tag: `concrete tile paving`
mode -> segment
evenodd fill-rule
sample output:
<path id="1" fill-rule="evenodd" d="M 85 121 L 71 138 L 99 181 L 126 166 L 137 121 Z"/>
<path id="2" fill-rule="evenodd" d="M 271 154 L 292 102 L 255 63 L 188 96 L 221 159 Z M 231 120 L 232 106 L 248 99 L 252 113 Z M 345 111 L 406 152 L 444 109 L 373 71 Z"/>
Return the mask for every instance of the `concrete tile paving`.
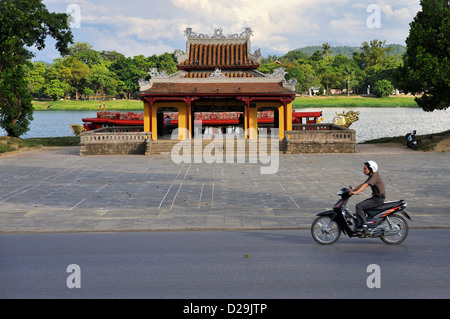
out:
<path id="1" fill-rule="evenodd" d="M 316 154 L 280 155 L 277 174 L 260 174 L 261 163 L 187 163 L 175 164 L 169 155 L 151 156 L 79 156 L 79 147 L 41 149 L 0 157 L 0 232 L 81 232 L 189 230 L 295 229 L 308 228 L 318 212 L 331 208 L 337 199 L 336 193 L 342 187 L 350 185 L 356 186 L 365 180 L 362 170 L 363 162 L 369 159 L 377 161 L 387 189 L 387 200 L 405 199 L 408 203 L 408 211 L 414 219 L 410 224 L 411 228 L 450 227 L 450 174 L 450 153 L 432 153 L 416 152 L 401 148 L 371 145 L 358 145 L 355 154 Z M 351 199 L 349 207 L 353 210 L 357 202 L 370 195 L 370 190 L 366 190 L 363 194 Z"/>

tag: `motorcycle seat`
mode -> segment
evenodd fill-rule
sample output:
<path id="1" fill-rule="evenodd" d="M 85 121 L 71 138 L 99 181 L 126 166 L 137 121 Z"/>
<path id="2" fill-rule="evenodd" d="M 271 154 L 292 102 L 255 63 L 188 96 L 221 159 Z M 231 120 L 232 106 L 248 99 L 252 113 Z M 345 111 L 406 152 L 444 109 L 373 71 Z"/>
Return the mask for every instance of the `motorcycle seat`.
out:
<path id="1" fill-rule="evenodd" d="M 365 210 L 366 214 L 370 217 L 372 217 L 381 212 L 385 210 L 387 210 L 403 204 L 404 200 L 400 200 L 398 201 L 392 201 L 386 202 L 379 206 Z"/>

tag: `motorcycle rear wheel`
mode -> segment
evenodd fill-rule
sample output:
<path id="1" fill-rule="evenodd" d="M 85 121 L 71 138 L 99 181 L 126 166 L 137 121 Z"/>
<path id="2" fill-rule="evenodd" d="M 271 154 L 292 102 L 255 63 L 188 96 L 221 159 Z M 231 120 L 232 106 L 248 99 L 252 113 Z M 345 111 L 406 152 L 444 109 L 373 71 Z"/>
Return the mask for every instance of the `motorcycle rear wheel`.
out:
<path id="1" fill-rule="evenodd" d="M 313 239 L 317 242 L 322 245 L 330 245 L 334 243 L 340 238 L 341 232 L 339 225 L 328 216 L 320 216 L 313 221 L 311 228 L 311 232 Z"/>
<path id="2" fill-rule="evenodd" d="M 389 220 L 393 227 L 399 228 L 397 229 L 395 234 L 385 235 L 380 238 L 384 243 L 391 245 L 396 245 L 400 244 L 407 238 L 409 231 L 409 227 L 405 219 L 401 216 L 394 214 L 390 216 L 389 215 Z M 387 219 L 380 224 L 380 226 L 390 226 L 390 225 Z"/>

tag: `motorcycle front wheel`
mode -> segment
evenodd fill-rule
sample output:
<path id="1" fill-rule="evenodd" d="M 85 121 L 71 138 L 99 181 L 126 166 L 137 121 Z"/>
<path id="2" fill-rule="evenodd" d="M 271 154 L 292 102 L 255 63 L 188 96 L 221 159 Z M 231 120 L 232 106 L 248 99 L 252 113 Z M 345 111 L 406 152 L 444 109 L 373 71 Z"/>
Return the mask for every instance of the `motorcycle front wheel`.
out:
<path id="1" fill-rule="evenodd" d="M 397 245 L 401 243 L 406 239 L 408 235 L 409 229 L 408 225 L 405 219 L 401 216 L 395 214 L 386 218 L 379 226 L 389 228 L 385 235 L 382 236 L 381 239 L 384 243 L 392 245 Z"/>
<path id="2" fill-rule="evenodd" d="M 328 216 L 320 216 L 313 221 L 311 228 L 311 232 L 313 239 L 317 242 L 322 245 L 330 245 L 337 241 L 341 235 L 341 231 L 338 224 L 334 221 Z"/>

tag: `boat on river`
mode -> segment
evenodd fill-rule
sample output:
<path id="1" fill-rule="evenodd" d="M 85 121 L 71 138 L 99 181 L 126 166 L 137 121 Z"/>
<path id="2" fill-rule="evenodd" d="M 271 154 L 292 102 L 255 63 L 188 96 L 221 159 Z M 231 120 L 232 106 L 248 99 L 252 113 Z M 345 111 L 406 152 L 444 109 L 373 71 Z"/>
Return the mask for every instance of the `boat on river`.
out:
<path id="1" fill-rule="evenodd" d="M 118 126 L 144 126 L 144 113 L 127 112 L 99 111 L 96 118 L 82 118 L 84 129 L 88 131 L 105 127 Z M 194 115 L 194 121 L 202 121 L 202 126 L 217 127 L 235 127 L 239 126 L 239 117 L 244 113 L 240 112 L 196 112 Z M 318 123 L 322 115 L 322 111 L 310 112 L 294 112 L 292 114 L 292 124 L 311 124 Z M 276 114 L 272 111 L 260 111 L 257 116 L 258 126 L 264 127 L 265 126 L 269 127 L 274 125 Z M 178 126 L 178 112 L 166 112 L 159 118 L 164 119 L 169 117 L 171 126 Z"/>

